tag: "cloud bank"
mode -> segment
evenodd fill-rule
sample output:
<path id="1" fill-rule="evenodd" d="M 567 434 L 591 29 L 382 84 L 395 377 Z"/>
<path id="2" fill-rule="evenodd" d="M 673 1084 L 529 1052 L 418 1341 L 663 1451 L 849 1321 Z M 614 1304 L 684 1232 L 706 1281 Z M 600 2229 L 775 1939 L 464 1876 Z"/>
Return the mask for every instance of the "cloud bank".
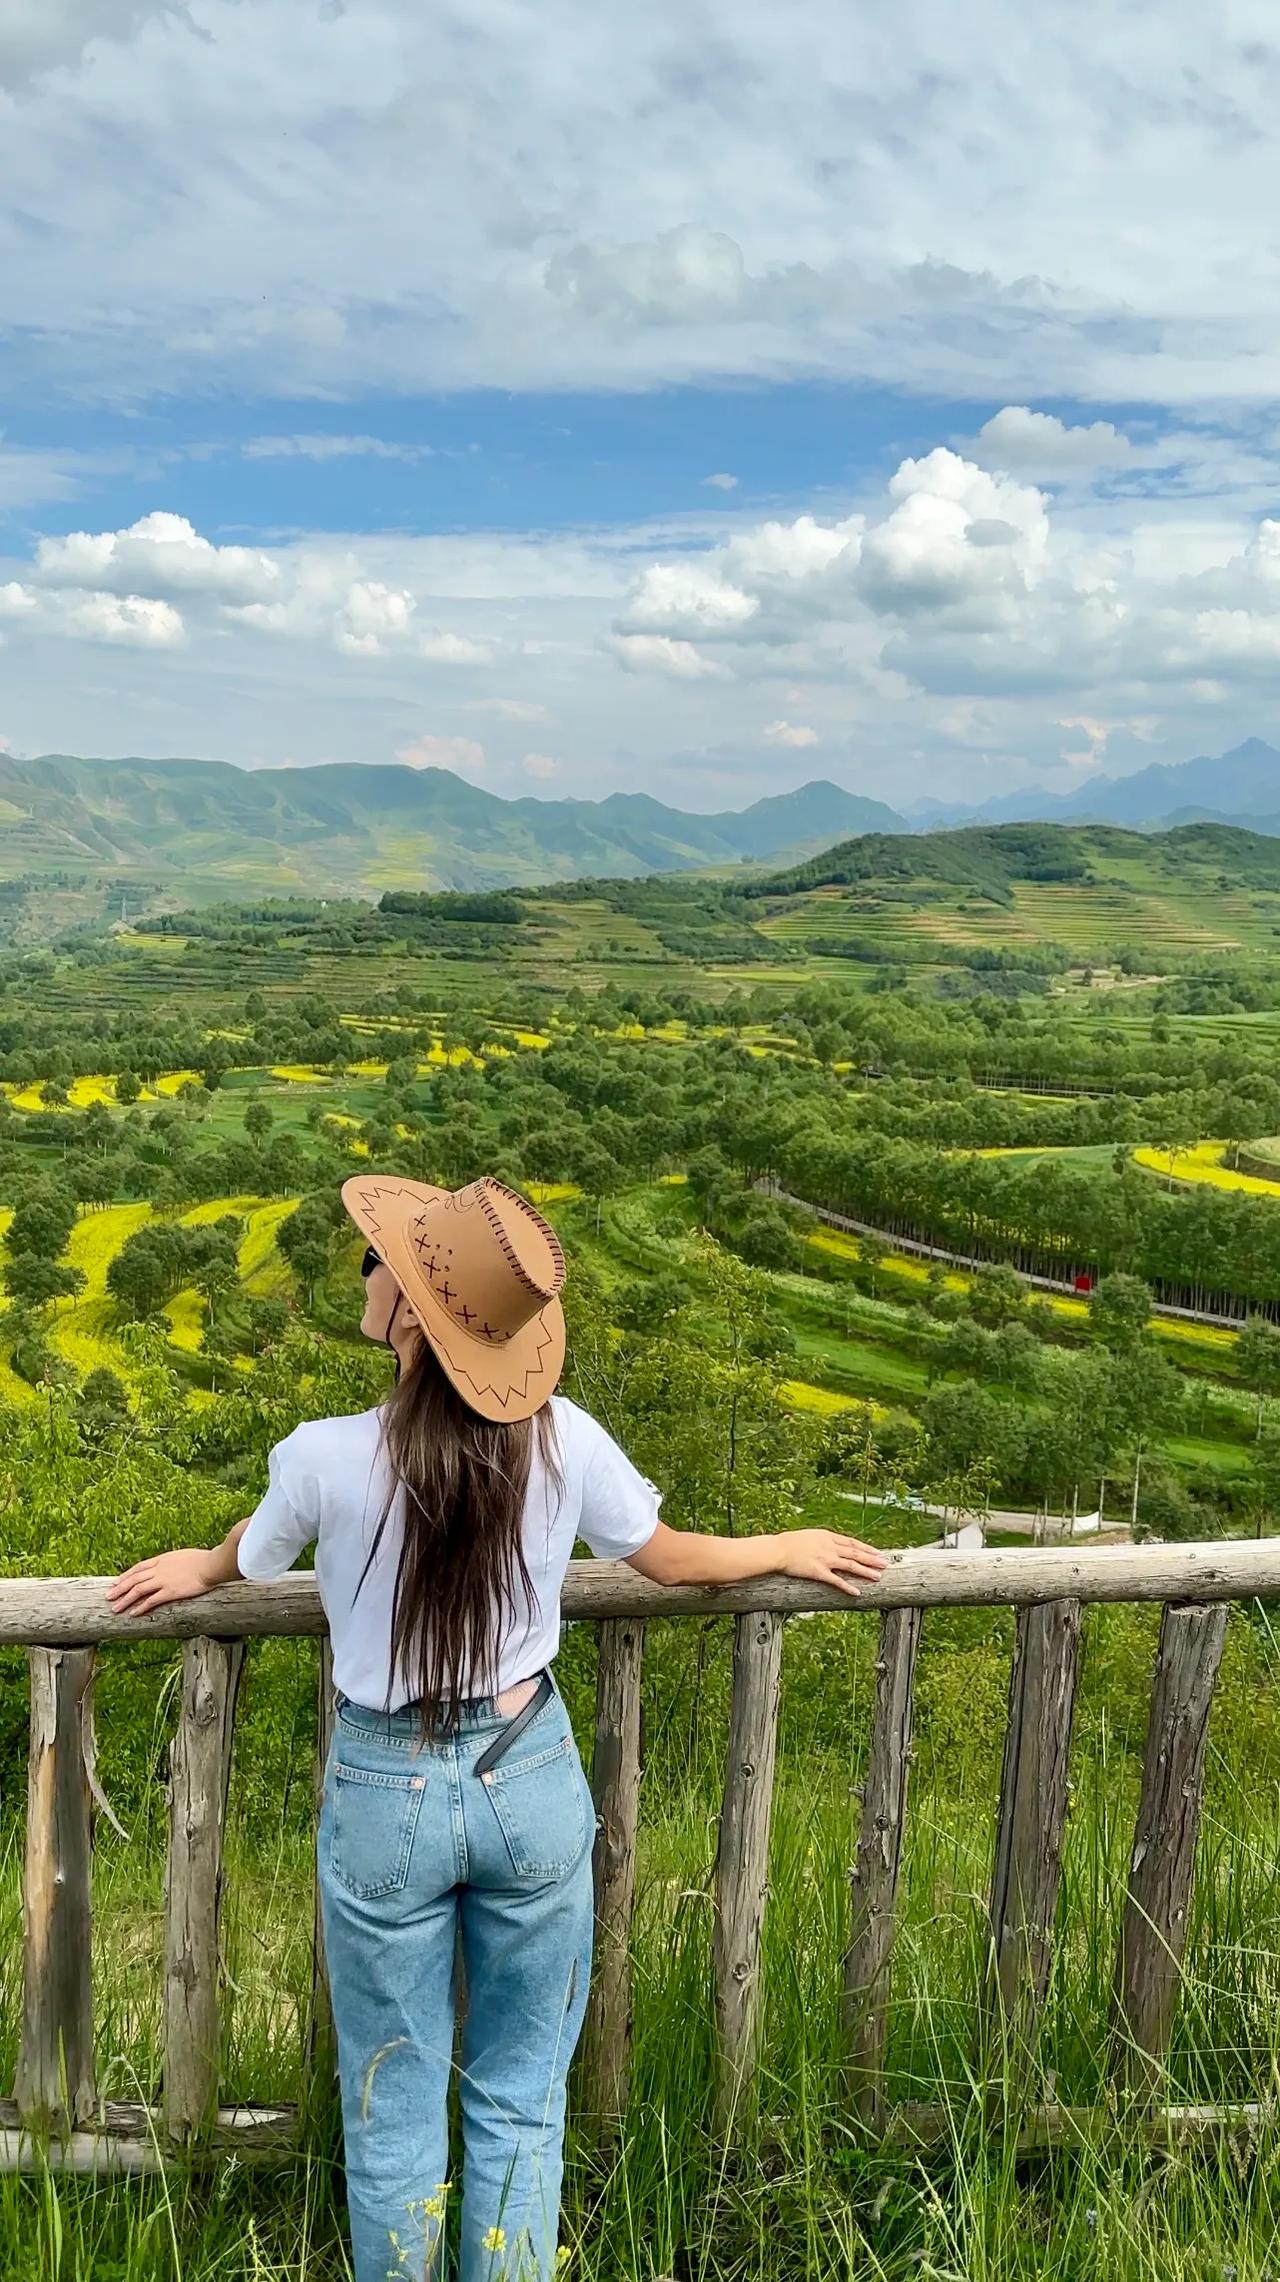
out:
<path id="1" fill-rule="evenodd" d="M 1192 437 L 1168 474 L 1146 464 L 1147 445 L 1112 423 L 1069 423 L 1010 405 L 987 420 L 971 452 L 946 442 L 902 459 L 886 480 L 835 512 L 768 516 L 725 512 L 714 525 L 551 534 L 313 536 L 254 546 L 212 538 L 163 507 L 122 528 L 36 537 L 29 556 L 0 564 L 0 616 L 12 734 L 28 702 L 65 749 L 100 750 L 103 690 L 137 749 L 190 749 L 193 707 L 227 758 L 405 758 L 479 772 L 496 787 L 593 792 L 639 783 L 707 801 L 766 789 L 816 768 L 899 803 L 920 792 L 1000 790 L 1036 774 L 1056 784 L 1097 763 L 1123 768 L 1268 732 L 1280 651 L 1280 519 L 1247 503 L 1194 499 L 1191 456 L 1221 448 L 1214 436 Z M 70 644 L 120 660 L 107 681 L 57 664 Z M 1141 491 L 1113 491 L 1133 460 L 1141 463 Z"/>
<path id="2" fill-rule="evenodd" d="M 3 230 L 6 329 L 17 383 L 121 400 L 214 385 L 290 395 L 469 388 L 637 388 L 718 377 L 862 379 L 967 399 L 987 396 L 995 371 L 1016 404 L 1047 397 L 1190 404 L 1263 401 L 1280 393 L 1276 247 L 1280 49 L 1270 0 L 1234 0 L 1226 16 L 1185 0 L 1117 15 L 1109 0 L 1053 12 L 988 0 L 957 12 L 924 0 L 850 14 L 840 0 L 707 0 L 694 17 L 674 0 L 627 12 L 555 0 L 515 13 L 491 0 L 252 0 L 9 0 L 0 29 L 0 133 L 22 204 Z M 1107 450 L 1088 420 L 1084 439 L 1031 438 L 1053 453 Z"/>

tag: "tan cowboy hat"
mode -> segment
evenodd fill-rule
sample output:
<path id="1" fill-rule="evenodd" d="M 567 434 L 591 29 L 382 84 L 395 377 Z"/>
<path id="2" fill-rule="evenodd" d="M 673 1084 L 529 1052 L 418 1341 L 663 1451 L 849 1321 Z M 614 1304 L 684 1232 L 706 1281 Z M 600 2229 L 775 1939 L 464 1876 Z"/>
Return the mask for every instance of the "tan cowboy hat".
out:
<path id="1" fill-rule="evenodd" d="M 528 1200 L 496 1179 L 486 1176 L 454 1192 L 391 1175 L 356 1175 L 342 1183 L 343 1206 L 403 1289 L 437 1358 L 466 1404 L 488 1420 L 529 1419 L 553 1393 L 563 1366 L 566 1330 L 559 1295 L 565 1276 L 564 1254 L 553 1230 Z"/>

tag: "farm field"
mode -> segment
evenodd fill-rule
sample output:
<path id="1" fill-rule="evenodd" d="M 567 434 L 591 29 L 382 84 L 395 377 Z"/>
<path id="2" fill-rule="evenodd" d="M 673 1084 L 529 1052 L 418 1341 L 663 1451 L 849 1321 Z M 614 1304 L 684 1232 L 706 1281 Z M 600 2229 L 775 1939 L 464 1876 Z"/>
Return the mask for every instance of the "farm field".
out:
<path id="1" fill-rule="evenodd" d="M 50 1332 L 51 1347 L 65 1362 L 83 1374 L 107 1365 L 129 1383 L 135 1375 L 120 1314 L 107 1293 L 106 1271 L 128 1237 L 155 1221 L 151 1206 L 141 1203 L 93 1208 L 81 1217 L 68 1240 L 67 1260 L 86 1280 L 76 1299 L 55 1301 Z M 197 1228 L 229 1215 L 242 1223 L 238 1265 L 244 1291 L 257 1296 L 278 1296 L 288 1288 L 288 1272 L 275 1247 L 275 1231 L 295 1207 L 296 1200 L 229 1196 L 201 1204 L 177 1216 L 178 1226 Z M 163 1313 L 171 1345 L 192 1357 L 199 1351 L 204 1306 L 195 1290 L 181 1289 L 165 1304 Z M 14 1375 L 6 1360 L 0 1390 L 11 1400 L 35 1400 L 35 1391 Z M 12 1214 L 7 1210 L 0 1221 L 0 1236 Z M 4 1338 L 4 1315 L 0 1311 L 0 1348 Z"/>
<path id="2" fill-rule="evenodd" d="M 1272 848 L 1245 835 L 1188 832 L 1147 837 L 1106 829 L 1014 828 L 924 836 L 913 843 L 852 842 L 760 885 L 762 934 L 791 950 L 913 956 L 953 949 L 1010 952 L 1056 944 L 1077 964 L 1109 960 L 1120 947 L 1142 954 L 1148 972 L 1159 973 L 1171 959 L 1220 953 L 1274 953 L 1280 922 L 1280 876 Z"/>
<path id="3" fill-rule="evenodd" d="M 339 1154 L 365 1160 L 385 1095 L 389 1063 L 376 1044 L 404 1040 L 411 1084 L 429 1089 L 441 1072 L 473 1072 L 542 1055 L 574 1034 L 574 1023 L 552 1009 L 527 1017 L 467 1018 L 467 1043 L 437 1010 L 424 1053 L 422 1016 L 371 1009 L 367 990 L 335 1013 L 349 1044 L 337 1063 L 292 1056 L 252 1061 L 252 1029 L 234 1015 L 232 1002 L 204 1034 L 221 1045 L 224 1064 L 211 1094 L 193 1060 L 156 1073 L 130 1106 L 118 1101 L 111 1072 L 74 1073 L 61 1100 L 47 1102 L 40 1081 L 2 1081 L 12 1111 L 31 1120 L 34 1134 L 53 1132 L 93 1106 L 131 1123 L 163 1103 L 198 1105 L 202 1146 L 234 1145 L 251 1102 L 269 1110 L 272 1131 L 304 1146 L 325 1125 Z M 805 1277 L 765 1275 L 792 1347 L 784 1402 L 818 1417 L 858 1401 L 920 1410 L 938 1369 L 918 1309 L 929 1281 L 924 1263 L 890 1249 L 875 1263 L 871 1291 L 854 1300 L 849 1277 L 864 1278 L 859 1241 L 813 1226 L 803 1233 Z M 49 1350 L 81 1375 L 104 1364 L 135 1384 L 127 1327 L 106 1290 L 106 1271 L 117 1250 L 152 1221 L 152 1207 L 143 1199 L 85 1208 L 67 1246 L 66 1263 L 85 1280 L 75 1297 L 54 1302 L 49 1319 Z M 1168 1438 L 1167 1450 L 1189 1472 L 1239 1473 L 1249 1405 L 1235 1385 L 1232 1334 L 1155 1318 L 1151 1335 L 1182 1374 L 1220 1385 L 1220 1409 L 1212 1431 Z M 575 1211 L 573 1182 L 540 1183 L 610 1284 L 634 1269 L 661 1275 L 670 1265 L 670 1244 L 650 1212 L 656 1192 L 641 1187 L 611 1203 Z M 682 1015 L 652 1021 L 617 1020 L 601 1035 L 653 1067 L 731 1042 L 756 1061 L 804 1064 L 806 1050 L 769 1020 L 702 1023 L 696 1033 Z M 242 1185 L 170 1216 L 193 1230 L 231 1212 L 244 1219 L 239 1278 L 246 1296 L 296 1302 L 295 1280 L 273 1241 L 297 1202 L 301 1180 L 284 1197 L 254 1200 Z M 195 1391 L 208 1379 L 199 1359 L 208 1304 L 190 1287 L 177 1290 L 164 1303 L 161 1328 Z M 978 1146 L 982 1159 L 1103 1171 L 1115 1152 L 1108 1142 L 1063 1147 L 1026 1141 Z M 1221 1145 L 1207 1143 L 1178 1157 L 1177 1174 L 1250 1195 L 1270 1194 L 1273 1184 L 1222 1167 Z M 167 968 L 186 956 L 202 973 L 218 972 L 218 955 L 192 940 L 138 935 L 136 956 L 162 955 Z M 1073 1110 L 1073 1096 L 1003 1091 L 1011 1115 Z M 1087 1335 L 1087 1304 L 1053 1294 L 1046 1304 L 1069 1340 Z M 1153 1144 L 1133 1150 L 1139 1166 L 1168 1176 L 1167 1156 Z M 939 1289 L 964 1306 L 972 1279 L 958 1272 L 943 1274 Z M 12 1400 L 30 1399 L 5 1355 L 2 1365 Z M 856 1063 L 836 1055 L 833 1072 L 849 1083 Z M 399 1118 L 395 1131 L 407 1138 L 414 1129 Z M 241 1355 L 238 1367 L 252 1371 L 252 1355 Z"/>
<path id="4" fill-rule="evenodd" d="M 1085 1017 L 1083 971 L 959 992 L 929 963 L 882 987 L 860 961 L 692 956 L 662 900 L 603 882 L 600 896 L 544 894 L 520 954 L 427 940 L 315 947 L 304 928 L 252 947 L 214 918 L 7 961 L 0 1031 L 0 1491 L 15 1574 L 107 1571 L 165 1542 L 212 1542 L 259 1494 L 269 1448 L 301 1418 L 366 1407 L 386 1391 L 387 1357 L 358 1339 L 360 1243 L 331 1208 L 341 1178 L 367 1165 L 453 1186 L 493 1169 L 543 1205 L 568 1253 L 569 1392 L 611 1425 L 681 1526 L 854 1528 L 893 1546 L 932 1542 L 939 1523 L 909 1504 L 1104 1512 L 1166 1542 L 1280 1533 L 1279 1174 L 1237 1181 L 1206 1138 L 1168 1159 L 1166 1133 L 1249 1134 L 1260 1164 L 1280 1118 L 1267 1022 L 1231 1033 L 1162 1010 L 1144 981 L 1122 1020 Z M 1207 2282 L 1272 2274 L 1276 2162 L 1263 2132 L 1245 2169 L 1179 2148 L 1156 2174 L 1135 2137 L 1017 2169 L 968 2093 L 1015 1627 L 1006 1608 L 930 1611 L 918 1654 L 915 1742 L 887 2061 L 890 2098 L 953 2101 L 955 2142 L 937 2158 L 872 2153 L 854 2139 L 838 2075 L 840 1966 L 875 1683 L 877 1628 L 854 1612 L 787 1625 L 764 1963 L 759 2145 L 730 2167 L 706 2097 L 712 2041 L 710 1885 L 734 1651 L 731 1625 L 654 1622 L 646 1634 L 633 2082 L 621 2154 L 572 2138 L 567 2186 L 572 2268 L 588 2282 L 862 2282 Z M 1185 2100 L 1247 2097 L 1274 2066 L 1280 1679 L 1269 1616 L 1233 1611 L 1210 1730 L 1205 1823 L 1168 2084 Z M 296 2099 L 308 1983 L 314 1643 L 252 1643 L 237 1721 L 224 1943 L 228 2094 Z M 344 2282 L 330 2137 L 320 2128 L 283 2179 L 234 2168 L 210 2191 L 0 2183 L 0 2236 L 27 2282 Z M 1144 1744 L 1158 1611 L 1089 1609 L 1072 1759 L 1062 1914 L 1042 2063 L 1059 2098 L 1105 2102 L 1111 1981 Z M 101 1658 L 97 1775 L 127 1840 L 102 1820 L 97 1840 L 98 2041 L 117 2086 L 154 2093 L 159 2073 L 162 1781 L 178 1660 L 155 1641 Z M 11 2075 L 20 2031 L 18 1833 L 26 1782 L 22 1660 L 0 1657 L 4 2065 Z M 769 1181 L 835 1211 L 938 1241 L 1005 1226 L 1007 1252 L 962 1272 L 826 1225 L 754 1185 Z M 572 1625 L 557 1666 L 584 1747 L 594 1728 L 594 1637 Z M 1037 1250 L 1096 1267 L 1096 1295 L 1034 1294 L 1008 1269 Z M 1236 1307 L 1243 1333 L 1150 1313 L 1180 1279 Z M 1155 869 L 1123 892 L 1179 900 Z M 132 1102 L 115 1085 L 130 1068 L 148 1079 Z"/>
<path id="5" fill-rule="evenodd" d="M 1134 1153 L 1136 1163 L 1176 1181 L 1208 1184 L 1218 1189 L 1280 1199 L 1280 1158 L 1276 1164 L 1276 1179 L 1246 1172 L 1226 1162 L 1227 1144 L 1207 1141 L 1193 1148 L 1168 1151 L 1139 1147 Z M 1258 1153 L 1269 1152 L 1274 1145 L 1262 1140 L 1250 1145 Z"/>
<path id="6" fill-rule="evenodd" d="M 956 893 L 905 908 L 871 881 L 856 894 L 834 886 L 797 898 L 759 924 L 768 939 L 806 951 L 830 944 L 862 944 L 887 953 L 920 945 L 961 949 L 1035 947 L 1046 942 L 1060 944 L 1082 962 L 1122 944 L 1141 944 L 1157 963 L 1163 955 L 1269 948 L 1280 918 L 1280 895 L 1260 900 L 1228 896 L 1217 906 L 1207 897 L 1172 897 L 1145 886 L 1120 881 L 1102 891 L 1049 886 L 1019 886 L 1008 910 Z"/>

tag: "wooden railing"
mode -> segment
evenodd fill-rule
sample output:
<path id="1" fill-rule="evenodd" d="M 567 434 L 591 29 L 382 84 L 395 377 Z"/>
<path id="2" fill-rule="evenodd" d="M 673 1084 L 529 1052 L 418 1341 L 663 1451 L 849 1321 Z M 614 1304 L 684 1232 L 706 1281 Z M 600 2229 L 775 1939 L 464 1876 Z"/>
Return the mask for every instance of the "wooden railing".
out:
<path id="1" fill-rule="evenodd" d="M 645 1619 L 726 1613 L 736 1618 L 729 1736 L 715 1871 L 713 1973 L 721 2120 L 749 2085 L 756 2049 L 783 1629 L 787 1616 L 820 1611 L 879 1616 L 875 1703 L 854 1869 L 842 1996 L 848 2101 L 867 2134 L 927 2142 L 942 2126 L 936 2110 L 887 2110 L 884 2067 L 891 1955 L 908 1799 L 915 1663 L 925 1608 L 1008 1605 L 1018 1612 L 990 1899 L 990 1940 L 975 2081 L 993 2069 L 1030 2145 L 1055 2133 L 1066 2112 L 1036 2104 L 1036 2054 L 1061 1869 L 1082 1604 L 1112 1600 L 1164 1603 L 1128 1889 L 1117 1945 L 1113 2001 L 1117 2084 L 1168 2136 L 1246 2117 L 1246 2110 L 1171 2109 L 1159 2104 L 1186 1940 L 1208 1718 L 1231 1602 L 1280 1596 L 1280 1542 L 1235 1541 L 1187 1546 L 902 1552 L 856 1602 L 820 1586 L 777 1577 L 723 1589 L 653 1587 L 619 1564 L 573 1563 L 565 1586 L 564 1615 L 599 1626 L 595 1743 L 597 1959 L 577 2084 L 581 2106 L 605 2128 L 624 2112 L 628 2090 L 631 2006 L 630 1949 L 640 1778 L 640 1697 Z M 24 1892 L 23 2016 L 14 2100 L 0 2103 L 0 2169 L 48 2159 L 78 2168 L 156 2166 L 174 2149 L 268 2158 L 294 2142 L 298 2113 L 282 2107 L 218 2107 L 219 1920 L 231 1739 L 246 1639 L 326 1632 L 314 1577 L 298 1572 L 274 1584 L 237 1584 L 138 1621 L 111 1611 L 104 1578 L 0 1581 L 0 1642 L 28 1648 L 31 1712 Z M 88 1703 L 98 1645 L 149 1638 L 183 1640 L 181 1705 L 172 1749 L 164 1919 L 162 2103 L 159 2111 L 99 2100 L 95 2081 L 90 1937 L 93 1790 Z M 332 2067 L 327 1997 L 317 1915 L 309 2046 L 316 2063 Z M 332 1695 L 327 1640 L 321 1638 L 318 1784 L 331 1731 Z"/>

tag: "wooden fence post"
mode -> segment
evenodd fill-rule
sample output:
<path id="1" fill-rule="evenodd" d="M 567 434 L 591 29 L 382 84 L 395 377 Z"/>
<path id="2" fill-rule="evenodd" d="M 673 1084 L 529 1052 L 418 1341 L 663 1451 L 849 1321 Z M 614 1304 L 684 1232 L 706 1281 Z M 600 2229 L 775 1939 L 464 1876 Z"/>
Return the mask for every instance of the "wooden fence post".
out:
<path id="1" fill-rule="evenodd" d="M 319 1880 L 316 1875 L 313 1892 L 313 1944 L 311 2001 L 307 2035 L 307 2068 L 331 2074 L 336 2067 L 336 2049 L 329 1982 L 327 1971 Z M 317 1682 L 317 1733 L 313 1783 L 315 1816 L 318 1823 L 323 1801 L 324 1783 L 335 1718 L 335 1703 L 331 1639 L 326 1632 L 320 1643 Z"/>
<path id="2" fill-rule="evenodd" d="M 716 2111 L 719 2129 L 726 2131 L 754 2065 L 758 2028 L 760 1957 L 767 1889 L 768 1846 L 776 1757 L 783 1618 L 774 1612 L 757 1612 L 736 1618 L 730 1731 L 715 1878 L 714 1973 L 717 2056 Z"/>
<path id="3" fill-rule="evenodd" d="M 913 1689 L 922 1613 L 919 1607 L 885 1612 L 881 1620 L 873 1724 L 855 1861 L 851 1876 L 851 1934 L 844 1964 L 842 2009 L 847 2093 L 865 2130 L 879 2132 L 885 2115 L 883 2068 L 890 1988 L 890 1962 L 904 1831 L 913 1720 Z"/>
<path id="4" fill-rule="evenodd" d="M 1155 1670 L 1128 1891 L 1116 1965 L 1113 1996 L 1114 2073 L 1128 2090 L 1149 2096 L 1158 2091 L 1171 2036 L 1187 1936 L 1195 1849 L 1199 1825 L 1208 1719 L 1224 1643 L 1227 1612 L 1224 1606 L 1165 1606 Z"/>
<path id="5" fill-rule="evenodd" d="M 92 1648 L 30 1648 L 30 1723 L 27 1820 L 23 1896 L 23 2014 L 15 2089 L 18 2112 L 25 2126 L 66 2131 L 88 2118 L 94 2107 L 91 1957 L 91 1794 L 85 1750 L 84 1721 L 95 1661 Z"/>
<path id="6" fill-rule="evenodd" d="M 640 1720 L 644 1620 L 619 1619 L 600 1625 L 592 1786 L 598 1821 L 594 1855 L 596 1926 L 596 1963 L 584 2030 L 582 2068 L 583 2104 L 588 2114 L 607 2124 L 624 2114 L 629 2090 L 631 2031 L 631 1969 L 630 1942 L 634 1897 L 640 1773 Z"/>
<path id="7" fill-rule="evenodd" d="M 980 2071 L 984 2075 L 1001 2065 L 1006 2088 L 1020 2099 L 1033 2066 L 1050 1969 L 1068 1796 L 1069 1757 L 1078 1667 L 1080 1603 L 1064 1599 L 1018 1612 L 991 1894 L 989 1965 L 980 2016 Z"/>
<path id="8" fill-rule="evenodd" d="M 244 1643 L 198 1637 L 185 1643 L 179 1723 L 171 1752 L 170 1824 L 165 1883 L 164 2017 L 163 2036 L 164 2125 L 170 2137 L 183 2143 L 195 2137 L 209 2120 L 217 2104 L 220 2033 L 219 1934 L 223 1871 L 223 1851 L 235 1700 L 244 1659 Z"/>

